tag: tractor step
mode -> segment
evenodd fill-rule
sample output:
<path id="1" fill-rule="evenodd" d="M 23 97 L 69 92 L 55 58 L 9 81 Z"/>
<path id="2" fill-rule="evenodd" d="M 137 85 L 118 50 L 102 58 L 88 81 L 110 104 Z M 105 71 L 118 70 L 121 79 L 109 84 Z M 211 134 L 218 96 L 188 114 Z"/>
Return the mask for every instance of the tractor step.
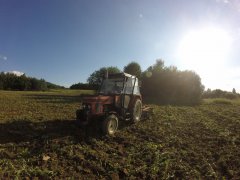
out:
<path id="1" fill-rule="evenodd" d="M 125 121 L 130 121 L 131 119 L 131 114 L 130 113 L 126 113 Z"/>

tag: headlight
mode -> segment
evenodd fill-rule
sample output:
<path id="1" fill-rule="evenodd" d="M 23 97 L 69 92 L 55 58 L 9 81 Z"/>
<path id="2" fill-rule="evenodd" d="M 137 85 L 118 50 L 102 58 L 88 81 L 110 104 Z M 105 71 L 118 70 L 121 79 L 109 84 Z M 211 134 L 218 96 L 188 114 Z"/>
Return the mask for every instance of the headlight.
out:
<path id="1" fill-rule="evenodd" d="M 82 109 L 89 110 L 91 109 L 91 105 L 89 104 L 82 104 Z"/>

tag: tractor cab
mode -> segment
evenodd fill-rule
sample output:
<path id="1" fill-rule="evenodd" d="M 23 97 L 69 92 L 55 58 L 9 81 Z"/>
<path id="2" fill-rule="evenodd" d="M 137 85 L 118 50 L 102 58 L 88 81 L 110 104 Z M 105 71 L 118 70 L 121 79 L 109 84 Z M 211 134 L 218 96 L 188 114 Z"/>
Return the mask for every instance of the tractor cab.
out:
<path id="1" fill-rule="evenodd" d="M 100 88 L 97 94 L 93 96 L 87 96 L 83 97 L 82 104 L 82 108 L 76 111 L 77 121 L 81 124 L 89 124 L 90 121 L 95 120 L 102 123 L 102 131 L 106 134 L 113 134 L 117 129 L 118 125 L 118 121 L 129 121 L 136 122 L 140 121 L 142 112 L 142 99 L 139 88 L 138 77 L 125 73 L 118 73 L 116 74 L 110 74 L 106 76 L 103 80 Z"/>
<path id="2" fill-rule="evenodd" d="M 105 95 L 116 94 L 116 95 L 119 94 L 140 95 L 139 87 L 138 82 L 138 78 L 129 74 L 125 73 L 121 73 L 117 74 L 111 74 L 103 80 L 101 87 L 99 91 L 99 94 Z"/>

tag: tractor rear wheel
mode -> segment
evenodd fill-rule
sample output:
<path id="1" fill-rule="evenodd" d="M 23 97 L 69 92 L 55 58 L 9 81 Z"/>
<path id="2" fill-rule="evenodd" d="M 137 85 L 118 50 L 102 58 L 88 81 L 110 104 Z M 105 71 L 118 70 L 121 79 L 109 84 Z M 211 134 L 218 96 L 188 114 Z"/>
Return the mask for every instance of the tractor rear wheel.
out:
<path id="1" fill-rule="evenodd" d="M 133 123 L 136 123 L 140 121 L 141 120 L 142 110 L 142 103 L 140 99 L 137 99 L 134 104 L 132 111 L 132 119 Z"/>
<path id="2" fill-rule="evenodd" d="M 105 118 L 102 124 L 102 130 L 105 135 L 112 135 L 117 131 L 118 127 L 118 119 L 115 115 L 111 114 L 113 115 L 109 115 L 106 119 Z"/>

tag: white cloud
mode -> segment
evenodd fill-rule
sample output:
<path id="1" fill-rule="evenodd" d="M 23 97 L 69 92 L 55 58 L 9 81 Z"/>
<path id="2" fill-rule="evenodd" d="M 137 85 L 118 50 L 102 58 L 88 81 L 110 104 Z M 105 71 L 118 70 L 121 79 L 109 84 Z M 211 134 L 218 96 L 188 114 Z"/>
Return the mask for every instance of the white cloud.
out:
<path id="1" fill-rule="evenodd" d="M 25 73 L 18 71 L 14 71 L 16 70 L 7 72 L 4 73 L 8 73 L 15 74 L 17 76 L 21 76 Z"/>
<path id="2" fill-rule="evenodd" d="M 6 62 L 7 58 L 7 57 L 3 55 L 0 54 L 0 60 L 5 60 Z"/>
<path id="3" fill-rule="evenodd" d="M 143 14 L 139 14 L 139 18 L 143 18 Z"/>

